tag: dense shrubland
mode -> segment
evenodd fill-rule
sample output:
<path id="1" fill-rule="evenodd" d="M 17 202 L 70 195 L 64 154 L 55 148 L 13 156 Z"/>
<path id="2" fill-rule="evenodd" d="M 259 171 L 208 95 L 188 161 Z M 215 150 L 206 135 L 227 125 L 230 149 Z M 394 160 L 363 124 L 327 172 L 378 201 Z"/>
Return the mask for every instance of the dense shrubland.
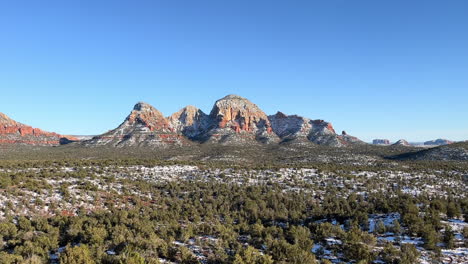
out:
<path id="1" fill-rule="evenodd" d="M 342 260 L 366 263 L 379 259 L 389 263 L 414 263 L 420 254 L 415 245 L 386 242 L 378 238 L 389 232 L 400 238 L 405 236 L 422 238 L 424 248 L 436 259 L 441 255 L 441 250 L 464 245 L 455 245 L 454 231 L 443 221 L 449 219 L 468 219 L 468 200 L 464 193 L 452 193 L 448 190 L 449 195 L 409 194 L 397 188 L 390 188 L 382 192 L 371 192 L 381 184 L 378 180 L 370 178 L 364 182 L 363 188 L 368 189 L 367 193 L 345 192 L 356 187 L 329 185 L 318 187 L 302 182 L 299 174 L 292 185 L 298 187 L 294 190 L 288 189 L 281 183 L 273 181 L 250 184 L 234 184 L 228 181 L 211 181 L 185 180 L 162 182 L 153 182 L 141 179 L 121 180 L 123 193 L 110 192 L 101 209 L 88 210 L 76 203 L 76 215 L 61 211 L 48 215 L 23 215 L 11 213 L 16 205 L 8 204 L 3 208 L 4 218 L 0 224 L 0 263 L 43 263 L 58 261 L 62 263 L 158 263 L 163 260 L 181 263 L 196 263 L 203 261 L 210 263 L 328 263 L 326 251 L 332 251 Z M 110 167 L 118 171 L 120 166 L 139 165 L 150 166 L 175 164 L 170 161 L 128 159 L 124 160 L 107 160 L 15 162 L 0 162 L 0 190 L 5 193 L 26 190 L 37 193 L 58 188 L 45 181 L 49 178 L 71 178 L 84 180 L 76 187 L 87 193 L 99 192 L 99 188 L 83 179 L 100 179 L 107 183 L 117 180 L 102 168 Z M 411 173 L 446 169 L 441 180 L 454 178 L 467 183 L 460 164 L 431 164 L 415 163 L 410 165 L 399 163 L 397 168 Z M 397 165 L 391 164 L 386 167 L 366 166 L 340 166 L 332 164 L 310 164 L 322 174 L 333 173 L 343 178 L 354 179 L 356 172 L 381 172 Z M 378 220 L 373 229 L 368 224 L 371 215 L 387 215 L 391 213 L 399 215 L 390 225 Z M 74 201 L 67 184 L 61 183 L 58 190 L 64 199 Z M 256 169 L 278 170 L 282 166 L 255 165 Z M 36 199 L 34 203 L 38 207 L 55 206 Z M 210 162 L 199 165 L 206 168 L 223 167 Z M 328 245 L 313 252 L 314 245 Z M 323 192 L 313 195 L 314 188 L 321 188 Z M 62 172 L 64 167 L 75 169 L 66 173 Z M 117 205 L 116 200 L 125 201 L 125 206 Z M 415 185 L 426 180 L 417 178 Z M 27 168 L 42 168 L 34 172 Z M 465 243 L 468 231 L 464 228 Z M 451 173 L 457 169 L 461 174 Z"/>

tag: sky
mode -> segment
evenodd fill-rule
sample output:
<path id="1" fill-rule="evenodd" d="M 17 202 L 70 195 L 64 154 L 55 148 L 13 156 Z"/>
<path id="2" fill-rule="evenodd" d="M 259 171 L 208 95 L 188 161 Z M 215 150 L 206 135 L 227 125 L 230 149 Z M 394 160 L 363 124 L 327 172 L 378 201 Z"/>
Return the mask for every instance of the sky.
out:
<path id="1" fill-rule="evenodd" d="M 468 140 L 468 0 L 441 1 L 423 0 L 406 1 L 344 0 L 316 1 L 238 0 L 234 1 L 204 0 L 128 0 L 32 1 L 0 1 L 0 111 L 22 123 L 63 134 L 86 135 L 100 134 L 116 127 L 122 122 L 138 100 L 150 103 L 167 116 L 187 105 L 194 105 L 209 113 L 215 101 L 228 94 L 238 94 L 251 100 L 269 115 L 279 111 L 331 122 L 339 133 L 343 130 L 366 141 L 376 138 L 385 138 L 395 141 L 402 138 L 412 141 L 421 141 L 439 138 Z"/>

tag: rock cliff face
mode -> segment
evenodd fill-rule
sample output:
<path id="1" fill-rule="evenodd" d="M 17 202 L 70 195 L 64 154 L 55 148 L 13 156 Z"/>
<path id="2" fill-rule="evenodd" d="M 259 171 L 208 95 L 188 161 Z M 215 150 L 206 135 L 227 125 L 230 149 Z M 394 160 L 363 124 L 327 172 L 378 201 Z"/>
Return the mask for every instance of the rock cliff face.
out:
<path id="1" fill-rule="evenodd" d="M 6 115 L 2 113 L 0 113 L 0 124 L 4 126 L 14 126 L 18 124 L 17 122 L 11 119 Z"/>
<path id="2" fill-rule="evenodd" d="M 294 141 L 304 144 L 312 143 L 333 146 L 343 146 L 363 142 L 358 139 L 347 134 L 337 135 L 331 123 L 320 120 L 313 120 L 295 115 L 288 116 L 280 112 L 268 117 L 257 105 L 242 97 L 235 95 L 229 95 L 216 101 L 209 115 L 194 106 L 187 106 L 166 118 L 155 108 L 145 103 L 137 103 L 130 114 L 119 127 L 83 143 L 89 145 L 140 146 L 140 145 L 155 146 L 188 145 L 193 143 L 246 145 L 251 144 L 271 144 L 290 141 Z"/>
<path id="3" fill-rule="evenodd" d="M 312 128 L 311 120 L 297 115 L 287 115 L 281 112 L 278 112 L 274 115 L 270 115 L 268 118 L 271 124 L 272 129 L 275 134 L 278 135 L 283 142 L 295 140 L 307 141 Z"/>
<path id="4" fill-rule="evenodd" d="M 0 112 L 0 144 L 12 144 L 35 145 L 58 145 L 63 143 L 67 143 L 76 139 L 72 137 L 68 136 L 63 136 L 56 133 L 43 131 L 43 130 L 26 125 L 15 121 L 4 114 Z"/>
<path id="5" fill-rule="evenodd" d="M 338 137 L 342 142 L 342 143 L 346 145 L 347 144 L 365 144 L 365 143 L 356 137 L 349 135 L 344 131 L 342 131 L 342 135 L 338 136 Z"/>
<path id="6" fill-rule="evenodd" d="M 136 125 L 142 125 L 151 131 L 161 132 L 163 133 L 174 132 L 168 120 L 164 117 L 162 113 L 149 104 L 142 102 L 138 102 L 134 107 L 134 108 L 124 122 L 127 122 L 129 126 Z"/>
<path id="7" fill-rule="evenodd" d="M 236 95 L 230 95 L 218 100 L 213 107 L 209 116 L 212 121 L 212 126 L 205 137 L 211 142 L 230 143 L 241 143 L 247 141 L 255 140 L 264 143 L 276 141 L 278 140 L 277 136 L 273 133 L 270 122 L 266 114 L 256 105 L 244 98 Z"/>
<path id="8" fill-rule="evenodd" d="M 134 107 L 134 108 L 121 125 L 115 129 L 101 135 L 95 137 L 90 140 L 84 141 L 84 144 L 89 146 L 102 145 L 111 145 L 119 147 L 130 146 L 155 146 L 164 147 L 172 145 L 183 145 L 188 142 L 183 136 L 175 131 L 168 119 L 165 118 L 162 113 L 147 103 L 139 102 Z"/>

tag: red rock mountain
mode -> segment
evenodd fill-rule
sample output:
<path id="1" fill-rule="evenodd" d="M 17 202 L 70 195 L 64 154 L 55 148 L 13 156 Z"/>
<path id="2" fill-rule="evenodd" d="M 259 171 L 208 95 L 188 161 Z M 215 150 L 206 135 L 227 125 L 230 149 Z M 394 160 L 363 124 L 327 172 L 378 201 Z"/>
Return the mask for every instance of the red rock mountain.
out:
<path id="1" fill-rule="evenodd" d="M 296 115 L 287 115 L 281 112 L 278 112 L 274 115 L 269 116 L 273 131 L 280 137 L 283 142 L 293 141 L 305 144 L 310 141 L 319 145 L 338 146 L 344 146 L 353 143 L 363 143 L 358 139 L 348 135 L 345 132 L 341 135 L 337 135 L 331 123 L 321 120 L 313 120 Z"/>
<path id="2" fill-rule="evenodd" d="M 343 133 L 339 136 L 338 137 L 343 144 L 364 144 L 366 143 L 362 141 L 356 137 L 349 135 L 344 131 L 341 132 Z"/>
<path id="3" fill-rule="evenodd" d="M 311 142 L 322 145 L 341 146 L 363 142 L 358 139 L 344 133 L 337 135 L 331 123 L 321 120 L 313 120 L 295 115 L 288 116 L 280 112 L 269 117 L 256 105 L 245 98 L 235 95 L 229 95 L 216 101 L 209 115 L 194 106 L 187 106 L 166 118 L 162 113 L 147 103 L 137 103 L 133 110 L 121 125 L 115 129 L 84 142 L 85 145 L 142 146 L 140 145 L 152 146 L 189 145 L 195 142 L 211 144 L 270 144 L 291 141 L 307 144 Z"/>
<path id="4" fill-rule="evenodd" d="M 163 132 L 164 133 L 173 132 L 170 124 L 168 120 L 164 117 L 162 113 L 149 104 L 142 102 L 138 102 L 134 107 L 134 108 L 124 122 L 127 122 L 129 126 L 136 125 L 140 124 L 147 128 L 151 131 Z"/>
<path id="5" fill-rule="evenodd" d="M 84 144 L 89 146 L 100 145 L 110 145 L 122 147 L 127 146 L 158 146 L 162 147 L 170 145 L 183 145 L 189 142 L 184 137 L 175 131 L 168 119 L 165 118 L 162 113 L 149 104 L 142 102 L 136 104 L 131 112 L 120 126 L 115 129 L 93 138 L 84 142 Z"/>
<path id="6" fill-rule="evenodd" d="M 178 132 L 191 139 L 196 139 L 204 135 L 208 130 L 211 124 L 209 116 L 199 109 L 193 106 L 186 106 L 177 112 L 171 115 L 168 119 L 173 129 Z"/>
<path id="7" fill-rule="evenodd" d="M 0 144 L 13 144 L 36 145 L 57 145 L 71 141 L 75 140 L 75 138 L 68 136 L 63 136 L 56 133 L 43 131 L 37 128 L 33 128 L 30 126 L 17 122 L 13 120 L 4 114 L 0 112 Z"/>
<path id="8" fill-rule="evenodd" d="M 256 105 L 245 98 L 235 95 L 229 95 L 216 101 L 209 116 L 212 121 L 212 126 L 208 136 L 210 142 L 233 143 L 242 143 L 242 142 L 255 140 L 263 143 L 277 141 L 278 137 L 273 133 L 271 125 L 267 115 Z"/>

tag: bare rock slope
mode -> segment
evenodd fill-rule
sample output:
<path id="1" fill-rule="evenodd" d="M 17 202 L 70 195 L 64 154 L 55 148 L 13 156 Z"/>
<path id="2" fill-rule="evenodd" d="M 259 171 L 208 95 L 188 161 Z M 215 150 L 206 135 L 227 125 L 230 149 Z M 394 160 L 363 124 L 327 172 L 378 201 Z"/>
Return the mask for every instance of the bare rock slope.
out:
<path id="1" fill-rule="evenodd" d="M 358 139 L 347 134 L 343 131 L 342 135 L 337 135 L 331 123 L 321 120 L 313 120 L 296 115 L 287 115 L 281 112 L 278 112 L 274 115 L 269 116 L 273 131 L 280 137 L 283 142 L 294 141 L 302 143 L 312 142 L 320 145 L 337 146 L 343 146 L 354 143 L 364 143 Z"/>
<path id="2" fill-rule="evenodd" d="M 102 145 L 109 145 L 122 147 L 125 146 L 156 146 L 163 147 L 171 145 L 182 145 L 187 143 L 187 140 L 181 135 L 175 131 L 169 120 L 164 117 L 162 113 L 149 104 L 142 102 L 140 102 L 135 105 L 133 109 L 121 125 L 114 129 L 101 135 L 95 137 L 90 140 L 84 141 L 84 144 L 89 146 Z"/>
<path id="3" fill-rule="evenodd" d="M 207 132 L 212 122 L 211 121 L 208 115 L 199 109 L 193 106 L 186 106 L 177 112 L 168 117 L 168 119 L 173 129 L 187 137 L 187 138 L 196 140 L 197 139 Z"/>

